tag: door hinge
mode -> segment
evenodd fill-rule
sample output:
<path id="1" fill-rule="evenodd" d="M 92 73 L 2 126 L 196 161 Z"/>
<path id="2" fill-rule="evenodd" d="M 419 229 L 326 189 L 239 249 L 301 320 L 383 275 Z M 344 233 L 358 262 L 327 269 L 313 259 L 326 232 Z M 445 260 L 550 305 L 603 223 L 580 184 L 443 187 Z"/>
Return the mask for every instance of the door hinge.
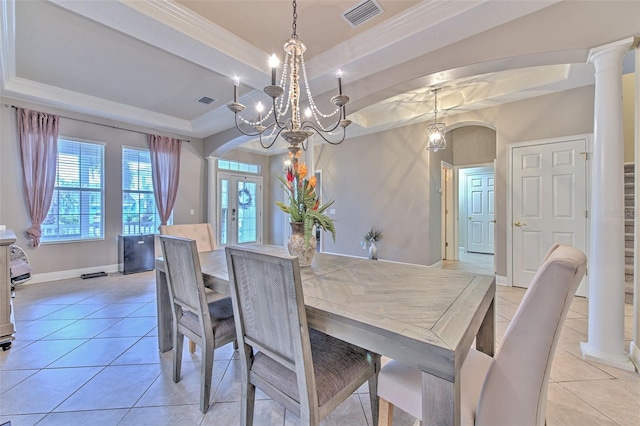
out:
<path id="1" fill-rule="evenodd" d="M 448 247 L 449 243 L 448 245 L 448 242 L 445 242 L 445 247 Z"/>
<path id="2" fill-rule="evenodd" d="M 588 210 L 585 210 L 585 218 L 588 219 L 589 218 L 588 214 Z"/>
<path id="3" fill-rule="evenodd" d="M 585 160 L 587 161 L 590 160 L 590 153 L 586 152 L 580 152 L 580 154 L 585 156 Z"/>

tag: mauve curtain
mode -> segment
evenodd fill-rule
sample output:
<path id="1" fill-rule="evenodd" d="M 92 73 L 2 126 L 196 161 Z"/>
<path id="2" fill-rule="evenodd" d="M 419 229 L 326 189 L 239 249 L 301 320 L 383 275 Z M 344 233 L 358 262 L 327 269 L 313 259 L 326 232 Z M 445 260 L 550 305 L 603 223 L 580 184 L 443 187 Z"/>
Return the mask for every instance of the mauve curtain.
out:
<path id="1" fill-rule="evenodd" d="M 31 221 L 31 226 L 26 232 L 34 248 L 40 246 L 41 227 L 50 207 L 54 190 L 56 171 L 59 116 L 17 107 L 17 112 L 24 195 Z"/>
<path id="2" fill-rule="evenodd" d="M 178 189 L 180 166 L 181 140 L 164 136 L 152 135 L 148 135 L 148 140 L 152 170 L 152 179 L 156 204 L 162 225 L 166 225 L 174 206 Z"/>

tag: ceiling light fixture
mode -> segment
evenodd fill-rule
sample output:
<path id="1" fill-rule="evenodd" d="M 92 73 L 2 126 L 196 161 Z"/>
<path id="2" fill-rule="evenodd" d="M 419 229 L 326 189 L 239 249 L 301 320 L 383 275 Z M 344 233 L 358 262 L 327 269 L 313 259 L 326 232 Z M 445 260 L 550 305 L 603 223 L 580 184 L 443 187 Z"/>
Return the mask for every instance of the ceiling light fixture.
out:
<path id="1" fill-rule="evenodd" d="M 235 125 L 240 132 L 248 136 L 259 136 L 262 147 L 267 149 L 272 146 L 280 135 L 289 143 L 288 149 L 294 156 L 301 148 L 305 149 L 304 142 L 312 135 L 317 133 L 328 143 L 336 145 L 345 140 L 346 128 L 352 122 L 346 119 L 346 111 L 345 106 L 350 98 L 342 93 L 342 75 L 339 70 L 337 74 L 338 86 L 338 95 L 332 96 L 331 101 L 335 106 L 334 111 L 328 114 L 322 113 L 317 107 L 314 101 L 309 87 L 303 54 L 307 47 L 299 40 L 296 32 L 297 14 L 297 2 L 293 0 L 293 19 L 291 39 L 284 44 L 284 49 L 286 54 L 279 85 L 276 85 L 276 70 L 279 64 L 279 60 L 275 54 L 271 56 L 269 63 L 271 67 L 271 85 L 264 87 L 264 93 L 272 98 L 272 106 L 270 111 L 263 115 L 264 106 L 258 102 L 258 113 L 256 121 L 250 121 L 239 115 L 246 107 L 238 101 L 239 78 L 234 78 L 234 100 L 226 106 L 235 114 Z M 303 117 L 300 110 L 301 93 L 300 80 L 301 76 L 303 78 L 308 106 Z M 339 132 L 333 133 L 338 127 L 342 127 L 342 138 L 336 141 L 331 139 Z M 325 127 L 321 122 L 337 115 L 335 122 Z M 263 134 L 265 139 L 274 138 L 269 142 L 263 141 Z M 241 127 L 248 127 L 253 130 L 246 130 Z"/>
<path id="2" fill-rule="evenodd" d="M 437 100 L 437 95 L 441 88 L 437 88 L 432 90 L 435 96 L 434 107 L 434 122 L 428 125 L 426 129 L 427 135 L 427 150 L 435 152 L 445 149 L 446 147 L 445 133 L 446 127 L 444 123 L 438 123 L 438 119 L 437 115 L 438 111 Z"/>

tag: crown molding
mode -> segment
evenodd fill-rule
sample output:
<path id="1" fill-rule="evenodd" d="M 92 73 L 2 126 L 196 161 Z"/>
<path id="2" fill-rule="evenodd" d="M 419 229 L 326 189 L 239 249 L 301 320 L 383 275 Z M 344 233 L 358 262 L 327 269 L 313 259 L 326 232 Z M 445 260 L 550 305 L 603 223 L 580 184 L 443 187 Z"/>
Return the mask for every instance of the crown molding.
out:
<path id="1" fill-rule="evenodd" d="M 333 75 L 335 69 L 339 68 L 343 71 L 344 81 L 355 81 L 437 50 L 500 25 L 550 6 L 561 1 L 557 0 L 526 2 L 504 2 L 491 0 L 473 1 L 460 0 L 446 1 L 431 0 L 422 2 L 384 22 L 322 53 L 307 61 L 307 69 L 311 79 L 315 76 L 314 83 L 321 93 L 335 87 Z"/>
<path id="2" fill-rule="evenodd" d="M 59 108 L 74 112 L 97 116 L 103 118 L 188 136 L 203 137 L 193 133 L 190 121 L 152 112 L 147 110 L 94 97 L 16 77 L 7 83 L 3 95 L 14 99 L 38 103 L 47 106 Z"/>

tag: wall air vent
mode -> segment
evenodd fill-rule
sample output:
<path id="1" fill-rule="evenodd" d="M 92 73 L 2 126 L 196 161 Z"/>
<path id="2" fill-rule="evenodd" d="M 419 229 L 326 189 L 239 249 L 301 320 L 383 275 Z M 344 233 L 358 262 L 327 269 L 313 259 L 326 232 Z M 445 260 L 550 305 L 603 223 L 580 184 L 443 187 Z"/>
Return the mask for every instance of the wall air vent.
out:
<path id="1" fill-rule="evenodd" d="M 197 102 L 209 105 L 216 101 L 216 99 L 205 96 L 202 97 L 196 100 Z"/>
<path id="2" fill-rule="evenodd" d="M 353 27 L 357 27 L 375 16 L 379 15 L 384 11 L 380 5 L 374 0 L 364 0 L 342 14 L 342 17 Z"/>

